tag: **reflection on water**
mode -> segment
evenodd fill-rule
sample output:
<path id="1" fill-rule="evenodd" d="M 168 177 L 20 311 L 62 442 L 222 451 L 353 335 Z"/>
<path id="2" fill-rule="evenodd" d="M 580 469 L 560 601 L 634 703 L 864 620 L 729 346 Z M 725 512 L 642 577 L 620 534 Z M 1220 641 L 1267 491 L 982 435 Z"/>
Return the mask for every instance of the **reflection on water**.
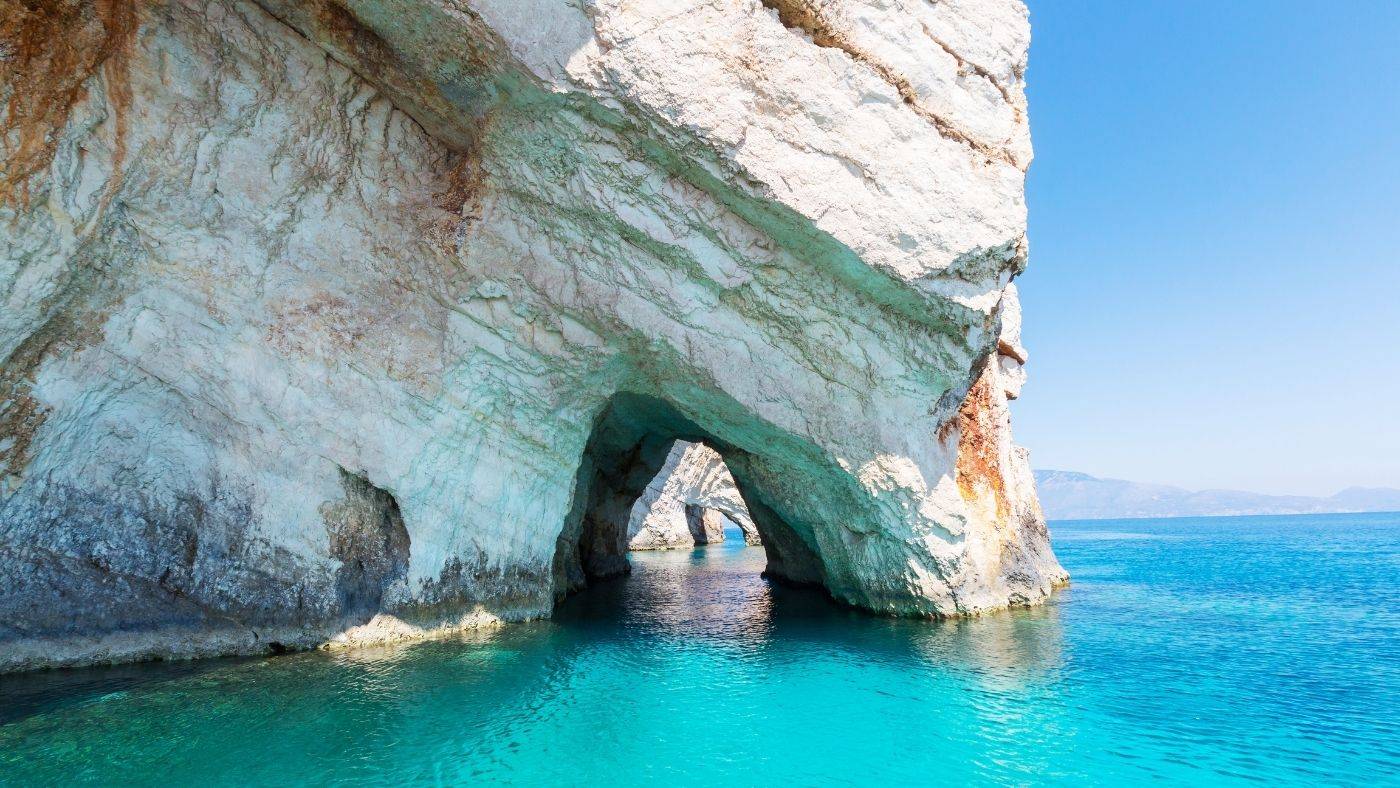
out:
<path id="1" fill-rule="evenodd" d="M 647 551 L 632 554 L 633 574 L 600 585 L 568 600 L 555 617 L 560 626 L 611 629 L 614 634 L 669 638 L 675 648 L 724 646 L 760 655 L 765 649 L 797 647 L 829 652 L 858 650 L 864 659 L 925 664 L 927 668 L 964 670 L 986 681 L 1012 686 L 1017 680 L 1055 670 L 1059 663 L 1062 639 L 1055 605 L 964 620 L 935 621 L 878 618 L 837 606 L 818 590 L 770 582 L 760 577 L 765 564 L 764 549 L 728 543 L 689 551 Z"/>
<path id="2" fill-rule="evenodd" d="M 773 617 L 773 593 L 768 583 L 759 578 L 764 566 L 763 548 L 750 548 L 726 542 L 693 550 L 645 551 L 631 553 L 632 574 L 599 584 L 565 601 L 554 617 L 563 626 L 608 626 L 623 630 L 640 630 L 659 635 L 745 642 L 756 645 L 768 637 Z"/>
<path id="3" fill-rule="evenodd" d="M 1077 584 L 1043 608 L 947 622 L 880 619 L 837 607 L 818 592 L 763 581 L 763 550 L 732 542 L 692 551 L 635 553 L 633 574 L 568 599 L 553 620 L 478 631 L 448 640 L 337 652 L 53 672 L 0 678 L 0 784 L 227 782 L 239 784 L 325 783 L 746 784 L 760 781 L 811 784 L 1226 782 L 1380 783 L 1400 770 L 1400 736 L 1394 712 L 1400 693 L 1400 595 L 1392 576 L 1400 548 L 1400 520 L 1363 517 L 1340 521 L 1300 518 L 1260 530 L 1258 522 L 1136 521 L 1131 528 L 1153 538 L 1123 540 L 1124 524 L 1056 524 L 1059 552 Z"/>

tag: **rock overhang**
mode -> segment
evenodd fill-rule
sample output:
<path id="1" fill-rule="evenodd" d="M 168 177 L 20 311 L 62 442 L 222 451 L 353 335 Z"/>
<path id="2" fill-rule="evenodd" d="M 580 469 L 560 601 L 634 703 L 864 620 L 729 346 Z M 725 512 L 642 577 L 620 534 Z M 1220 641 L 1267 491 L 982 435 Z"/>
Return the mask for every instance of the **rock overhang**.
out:
<path id="1" fill-rule="evenodd" d="M 56 123 L 54 159 L 24 184 L 46 204 L 6 203 L 7 279 L 37 284 L 9 290 L 4 425 L 12 434 L 1 507 L 7 549 L 22 550 L 0 601 L 19 610 L 36 602 L 17 588 L 38 578 L 77 602 L 64 614 L 79 620 L 98 609 L 82 602 L 104 575 L 132 578 L 153 650 L 174 626 L 193 626 L 212 652 L 246 649 L 252 627 L 298 625 L 305 645 L 340 627 L 334 579 L 344 566 L 319 512 L 336 509 L 346 471 L 393 498 L 411 544 L 404 578 L 380 599 L 385 612 L 427 632 L 460 621 L 547 613 L 552 562 L 578 546 L 560 539 L 593 427 L 622 392 L 657 399 L 695 426 L 680 431 L 727 448 L 757 519 L 781 524 L 769 558 L 789 546 L 790 574 L 823 583 L 840 600 L 883 612 L 948 615 L 1039 601 L 1064 577 L 1050 551 L 1022 453 L 1011 445 L 1005 397 L 1018 390 L 1021 360 L 995 349 L 1020 346 L 1011 279 L 1024 265 L 1024 8 L 1014 1 L 900 6 L 901 18 L 852 1 L 823 3 L 824 25 L 851 25 L 847 49 L 822 45 L 763 4 L 412 2 L 178 1 L 127 5 L 139 23 L 121 61 L 81 78 L 87 95 Z M 199 601 L 192 619 L 165 620 L 159 610 L 170 593 Z M 192 535 L 204 546 L 170 575 L 154 570 Z M 95 573 L 39 572 L 41 554 L 92 565 Z M 23 643 L 60 636 L 30 612 Z M 271 554 L 263 577 L 247 571 Z"/>

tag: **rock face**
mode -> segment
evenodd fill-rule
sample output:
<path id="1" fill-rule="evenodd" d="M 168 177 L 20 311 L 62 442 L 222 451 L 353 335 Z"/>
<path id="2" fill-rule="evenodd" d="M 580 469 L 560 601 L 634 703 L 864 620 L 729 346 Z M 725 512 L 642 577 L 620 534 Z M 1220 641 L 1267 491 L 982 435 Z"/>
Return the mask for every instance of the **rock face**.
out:
<path id="1" fill-rule="evenodd" d="M 1011 445 L 1006 401 L 1021 385 L 1017 309 L 1010 281 L 1026 264 L 1024 172 L 1030 157 L 1022 78 L 1028 39 L 1027 12 L 1017 0 L 769 0 L 564 2 L 560 0 L 0 0 L 4 164 L 0 194 L 0 669 L 399 638 L 549 613 L 556 598 L 624 568 L 630 510 L 677 440 L 703 441 L 723 456 L 762 536 L 772 575 L 823 585 L 837 600 L 876 612 L 915 615 L 967 614 L 1042 601 L 1065 576 L 1052 555 L 1024 453 Z"/>
<path id="2" fill-rule="evenodd" d="M 694 505 L 688 505 L 684 508 L 688 525 L 695 543 L 701 545 L 715 544 L 724 542 L 724 517 L 719 511 Z"/>
<path id="3" fill-rule="evenodd" d="M 712 544 L 724 541 L 723 517 L 727 517 L 739 527 L 748 545 L 761 545 L 761 535 L 719 453 L 702 444 L 677 441 L 671 449 L 661 469 L 632 507 L 627 528 L 628 550 L 691 548 L 698 544 Z"/>

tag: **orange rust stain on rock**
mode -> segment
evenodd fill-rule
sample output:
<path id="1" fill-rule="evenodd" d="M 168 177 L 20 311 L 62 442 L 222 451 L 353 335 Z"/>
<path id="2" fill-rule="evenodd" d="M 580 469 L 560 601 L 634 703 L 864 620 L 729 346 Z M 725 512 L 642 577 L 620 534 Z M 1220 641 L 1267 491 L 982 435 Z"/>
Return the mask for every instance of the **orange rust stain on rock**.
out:
<path id="1" fill-rule="evenodd" d="M 958 456 L 956 467 L 956 478 L 959 490 L 964 499 L 971 501 L 990 492 L 994 499 L 998 517 L 1009 516 L 1010 509 L 1004 485 L 1004 471 L 1001 464 L 992 404 L 992 386 L 990 373 L 984 372 L 969 391 L 960 407 L 957 420 L 959 431 Z"/>
<path id="2" fill-rule="evenodd" d="M 458 215 L 471 212 L 482 186 L 484 174 L 478 159 L 472 151 L 453 155 L 455 162 L 445 175 L 443 188 L 435 195 L 437 206 L 448 213 Z"/>
<path id="3" fill-rule="evenodd" d="M 105 314 L 85 320 L 70 314 L 65 314 L 48 322 L 28 337 L 6 359 L 0 359 L 0 480 L 10 477 L 21 477 L 31 458 L 31 447 L 38 432 L 52 410 L 33 396 L 34 376 L 44 362 L 59 355 L 75 353 L 82 348 L 100 341 Z"/>
<path id="4" fill-rule="evenodd" d="M 361 21 L 354 12 L 335 0 L 325 0 L 317 7 L 317 17 L 323 29 L 328 33 L 331 40 L 352 57 L 359 66 L 380 69 L 396 69 L 402 66 L 400 58 L 391 46 L 377 32 Z"/>
<path id="5" fill-rule="evenodd" d="M 30 447 L 37 432 L 46 419 L 50 409 L 35 400 L 29 393 L 27 386 L 12 384 L 0 400 L 0 479 L 7 475 L 20 475 L 29 461 Z"/>
<path id="6" fill-rule="evenodd" d="M 456 251 L 460 238 L 460 230 L 480 217 L 480 194 L 483 184 L 483 176 L 478 159 L 469 153 L 452 153 L 448 161 L 448 169 L 440 181 L 440 186 L 433 194 L 433 203 L 440 211 L 427 226 L 426 232 L 428 239 L 444 252 L 451 254 Z"/>
<path id="7" fill-rule="evenodd" d="M 482 117 L 466 148 L 450 149 L 443 163 L 445 171 L 439 178 L 438 188 L 433 192 L 433 205 L 442 212 L 432 223 L 428 232 L 429 236 L 440 248 L 449 253 L 456 252 L 463 227 L 469 227 L 482 217 L 482 195 L 486 188 L 487 174 L 483 164 L 481 151 L 494 117 L 491 112 Z"/>
<path id="8" fill-rule="evenodd" d="M 125 117 L 131 99 L 127 74 L 129 47 L 138 26 L 137 0 L 0 0 L 0 82 L 12 87 L 0 118 L 0 143 L 4 149 L 4 166 L 0 173 L 0 202 L 29 203 L 28 179 L 51 162 L 71 110 L 85 96 L 89 80 L 101 70 L 106 80 L 116 122 L 114 158 L 119 165 L 125 154 Z"/>

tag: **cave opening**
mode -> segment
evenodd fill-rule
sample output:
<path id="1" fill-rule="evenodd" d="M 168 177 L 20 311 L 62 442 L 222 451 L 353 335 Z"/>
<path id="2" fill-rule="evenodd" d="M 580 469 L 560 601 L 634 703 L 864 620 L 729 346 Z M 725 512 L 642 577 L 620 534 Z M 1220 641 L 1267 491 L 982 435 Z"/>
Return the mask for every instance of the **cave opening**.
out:
<path id="1" fill-rule="evenodd" d="M 729 514 L 721 510 L 714 510 L 719 518 L 721 533 L 725 542 L 732 541 L 742 541 L 748 546 L 762 546 L 761 537 L 757 533 L 756 528 L 751 531 L 742 524 L 733 519 Z"/>
<path id="2" fill-rule="evenodd" d="M 555 599 L 560 599 L 605 579 L 630 573 L 629 553 L 636 550 L 689 549 L 724 542 L 727 523 L 742 536 L 741 543 L 763 550 L 764 577 L 810 584 L 819 579 L 820 562 L 812 545 L 775 510 L 760 478 L 764 459 L 716 436 L 663 399 L 634 393 L 616 394 L 594 425 L 580 462 L 572 505 L 557 542 L 554 566 Z M 674 483 L 678 467 L 693 477 Z M 688 464 L 697 452 L 709 454 L 702 462 Z"/>
<path id="3" fill-rule="evenodd" d="M 383 610 L 385 598 L 393 586 L 404 582 L 409 567 L 410 539 L 397 499 L 388 491 L 375 485 L 362 473 L 353 473 L 340 468 L 340 480 L 346 498 L 341 502 L 322 509 L 332 556 L 341 562 L 335 578 L 337 599 L 343 623 L 347 626 L 363 624 Z M 269 644 L 275 654 L 279 644 Z"/>
<path id="4" fill-rule="evenodd" d="M 686 526 L 695 546 L 707 546 L 725 541 L 724 516 L 719 510 L 705 507 L 697 504 L 683 504 L 683 510 Z"/>
<path id="5" fill-rule="evenodd" d="M 725 543 L 732 537 L 748 546 L 761 546 L 761 539 L 747 506 L 723 457 L 708 444 L 677 440 L 672 445 L 662 466 L 633 505 L 627 527 L 627 546 L 629 551 L 688 549 Z"/>

